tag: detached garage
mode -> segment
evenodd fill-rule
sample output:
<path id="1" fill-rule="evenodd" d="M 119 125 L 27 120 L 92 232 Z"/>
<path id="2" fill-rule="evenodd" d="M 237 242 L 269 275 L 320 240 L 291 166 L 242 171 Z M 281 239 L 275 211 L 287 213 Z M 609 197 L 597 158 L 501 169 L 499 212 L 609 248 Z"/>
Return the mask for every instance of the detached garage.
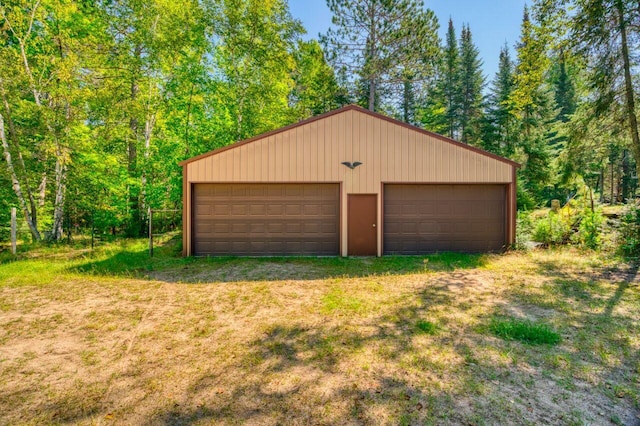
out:
<path id="1" fill-rule="evenodd" d="M 467 252 L 501 251 L 515 241 L 515 172 L 518 164 L 512 161 L 356 106 L 352 105 L 183 161 L 183 255 L 209 255 L 343 255 L 419 254 L 446 251 Z"/>

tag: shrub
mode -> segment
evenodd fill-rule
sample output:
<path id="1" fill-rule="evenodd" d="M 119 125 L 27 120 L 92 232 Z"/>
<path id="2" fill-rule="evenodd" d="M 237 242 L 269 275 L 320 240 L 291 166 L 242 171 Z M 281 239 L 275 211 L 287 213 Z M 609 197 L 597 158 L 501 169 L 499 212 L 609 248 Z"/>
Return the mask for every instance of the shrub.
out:
<path id="1" fill-rule="evenodd" d="M 555 345 L 560 342 L 560 335 L 547 325 L 526 320 L 510 319 L 504 319 L 494 318 L 490 324 L 489 329 L 493 334 L 506 340 L 515 340 L 529 344 L 544 344 Z"/>
<path id="2" fill-rule="evenodd" d="M 568 241 L 571 230 L 570 224 L 566 221 L 558 214 L 550 211 L 547 217 L 539 219 L 535 224 L 533 228 L 532 237 L 533 240 L 547 245 L 554 245 L 561 244 Z"/>
<path id="3" fill-rule="evenodd" d="M 604 218 L 600 210 L 591 211 L 589 208 L 583 212 L 577 236 L 577 240 L 580 245 L 587 248 L 595 250 L 601 246 L 602 240 L 602 227 L 604 222 Z"/>
<path id="4" fill-rule="evenodd" d="M 517 211 L 516 225 L 516 229 L 515 250 L 527 250 L 527 242 L 529 242 L 531 238 L 531 234 L 533 226 L 533 221 L 531 216 L 528 211 Z"/>
<path id="5" fill-rule="evenodd" d="M 623 254 L 630 257 L 640 257 L 640 207 L 636 206 L 632 206 L 622 217 L 620 223 L 620 248 Z"/>

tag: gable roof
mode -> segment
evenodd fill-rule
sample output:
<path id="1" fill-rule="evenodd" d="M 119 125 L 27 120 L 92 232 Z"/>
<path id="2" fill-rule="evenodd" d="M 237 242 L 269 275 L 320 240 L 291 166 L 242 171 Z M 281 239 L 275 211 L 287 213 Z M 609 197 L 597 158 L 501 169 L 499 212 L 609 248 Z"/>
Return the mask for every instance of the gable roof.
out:
<path id="1" fill-rule="evenodd" d="M 179 162 L 178 164 L 183 167 L 188 164 L 213 155 L 251 143 L 282 132 L 336 115 L 344 112 L 353 110 L 409 129 L 432 137 L 439 140 L 476 153 L 483 155 L 519 168 L 520 164 L 507 158 L 492 153 L 421 128 L 366 109 L 354 104 L 351 104 L 338 109 L 327 112 L 278 129 L 263 133 L 254 137 L 225 146 Z"/>

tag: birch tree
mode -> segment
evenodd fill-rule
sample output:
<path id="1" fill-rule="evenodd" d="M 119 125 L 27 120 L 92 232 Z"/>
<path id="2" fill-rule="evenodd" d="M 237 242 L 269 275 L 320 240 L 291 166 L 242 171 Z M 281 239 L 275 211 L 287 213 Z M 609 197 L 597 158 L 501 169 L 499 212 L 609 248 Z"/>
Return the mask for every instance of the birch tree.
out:
<path id="1" fill-rule="evenodd" d="M 3 145 L 7 167 L 13 170 L 13 186 L 34 239 L 40 240 L 39 224 L 37 210 L 45 205 L 49 184 L 49 176 L 53 175 L 53 188 L 51 197 L 52 213 L 48 238 L 54 240 L 61 239 L 65 206 L 68 168 L 79 136 L 82 132 L 77 130 L 84 126 L 83 98 L 87 93 L 81 82 L 83 77 L 81 72 L 86 46 L 90 44 L 92 14 L 90 8 L 81 11 L 78 4 L 36 0 L 13 2 L 0 6 L 0 18 L 2 22 L 2 73 L 11 77 L 0 76 L 0 89 L 4 111 L 3 119 L 8 125 L 8 137 L 6 126 Z M 24 157 L 25 151 L 37 157 L 36 164 L 26 167 Z M 40 200 L 37 204 L 34 199 L 36 191 L 35 177 L 39 177 L 38 191 Z M 19 163 L 11 162 L 9 152 L 13 148 Z M 7 139 L 12 141 L 12 145 L 5 143 Z M 20 117 L 19 126 L 16 117 Z"/>

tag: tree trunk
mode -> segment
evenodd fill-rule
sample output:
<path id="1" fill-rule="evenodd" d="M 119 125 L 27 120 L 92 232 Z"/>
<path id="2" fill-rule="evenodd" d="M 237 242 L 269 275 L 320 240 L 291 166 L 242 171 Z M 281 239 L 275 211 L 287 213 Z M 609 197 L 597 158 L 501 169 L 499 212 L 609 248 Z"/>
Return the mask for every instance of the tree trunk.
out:
<path id="1" fill-rule="evenodd" d="M 192 105 L 192 101 L 194 89 L 194 84 L 191 84 L 189 99 L 187 110 L 185 129 L 184 141 L 185 145 L 185 155 L 188 156 L 190 151 L 189 146 L 189 131 L 191 111 Z"/>
<path id="2" fill-rule="evenodd" d="M 620 34 L 621 36 L 621 47 L 624 70 L 626 105 L 626 112 L 628 117 L 632 143 L 632 148 L 635 158 L 637 175 L 640 176 L 640 136 L 638 128 L 635 105 L 635 97 L 632 78 L 630 68 L 630 61 L 627 37 L 627 31 L 625 19 L 625 12 L 622 0 L 616 0 L 616 7 L 618 14 Z"/>
<path id="3" fill-rule="evenodd" d="M 8 143 L 7 142 L 4 125 L 4 118 L 2 114 L 0 114 L 0 140 L 2 144 L 7 166 L 11 176 L 13 188 L 24 214 L 28 226 L 34 240 L 37 241 L 41 241 L 41 237 L 31 213 L 28 208 L 21 186 L 14 169 Z"/>
<path id="4" fill-rule="evenodd" d="M 604 168 L 601 167 L 600 171 L 600 175 L 598 180 L 599 184 L 600 196 L 600 203 L 604 203 L 604 178 L 605 180 L 604 172 Z"/>
<path id="5" fill-rule="evenodd" d="M 243 129 L 243 122 L 244 100 L 244 96 L 241 96 L 238 100 L 238 110 L 236 120 L 236 133 L 235 142 L 239 141 L 243 139 L 242 135 Z"/>
<path id="6" fill-rule="evenodd" d="M 56 151 L 55 176 L 55 194 L 52 230 L 50 238 L 53 241 L 57 241 L 62 238 L 63 234 L 64 205 L 65 201 L 66 185 L 66 164 L 65 155 L 59 147 Z"/>
<path id="7" fill-rule="evenodd" d="M 402 103 L 403 111 L 403 119 L 405 123 L 411 123 L 412 121 L 411 113 L 412 105 L 411 106 L 412 100 L 411 98 L 412 96 L 411 92 L 412 88 L 411 83 L 408 79 L 403 82 L 403 99 Z"/>
<path id="8" fill-rule="evenodd" d="M 374 80 L 373 78 L 369 80 L 369 96 L 368 108 L 371 112 L 375 110 L 375 85 L 376 87 L 375 78 Z"/>
<path id="9" fill-rule="evenodd" d="M 610 204 L 613 205 L 615 204 L 614 197 L 614 184 L 615 186 L 614 179 L 614 164 L 612 161 L 611 166 L 610 185 L 611 185 L 610 190 Z"/>
<path id="10" fill-rule="evenodd" d="M 376 83 L 376 78 L 378 66 L 376 59 L 377 52 L 376 51 L 377 36 L 376 27 L 377 23 L 376 16 L 375 2 L 372 2 L 369 9 L 369 31 L 370 31 L 368 40 L 369 44 L 367 48 L 369 57 L 368 60 L 368 65 L 370 68 L 368 72 L 369 91 L 368 100 L 368 109 L 373 112 L 375 109 Z"/>
<path id="11" fill-rule="evenodd" d="M 47 178 L 47 173 L 45 170 L 42 175 L 42 179 L 40 184 L 38 188 L 39 201 L 38 202 L 39 207 L 43 207 L 45 203 L 46 194 Z"/>
<path id="12" fill-rule="evenodd" d="M 138 117 L 132 116 L 129 121 L 129 127 L 130 133 L 128 138 L 127 149 L 128 158 L 127 169 L 130 183 L 137 181 L 137 149 L 138 127 Z M 139 194 L 136 184 L 129 183 L 129 221 L 128 234 L 131 236 L 138 236 L 140 230 L 138 225 L 140 224 L 139 211 Z M 135 101 L 137 97 L 138 87 L 137 83 L 134 79 L 131 84 L 131 100 Z"/>
<path id="13" fill-rule="evenodd" d="M 145 124 L 144 137 L 145 141 L 144 150 L 144 166 L 142 170 L 141 181 L 141 211 L 145 211 L 147 206 L 146 195 L 147 174 L 147 170 L 150 156 L 150 145 L 153 129 L 155 122 L 155 114 L 151 114 L 153 115 L 148 116 Z"/>
<path id="14" fill-rule="evenodd" d="M 2 90 L 2 94 L 3 102 L 7 116 L 7 121 L 9 126 L 10 138 L 17 153 L 18 157 L 18 163 L 21 168 L 28 199 L 30 207 L 31 221 L 35 229 L 38 229 L 37 212 L 37 207 L 33 196 L 25 163 L 17 139 L 17 135 L 13 121 L 11 117 L 11 109 L 6 96 L 2 80 L 0 78 L 0 90 Z M 20 179 L 14 167 L 14 172 L 18 180 Z"/>

